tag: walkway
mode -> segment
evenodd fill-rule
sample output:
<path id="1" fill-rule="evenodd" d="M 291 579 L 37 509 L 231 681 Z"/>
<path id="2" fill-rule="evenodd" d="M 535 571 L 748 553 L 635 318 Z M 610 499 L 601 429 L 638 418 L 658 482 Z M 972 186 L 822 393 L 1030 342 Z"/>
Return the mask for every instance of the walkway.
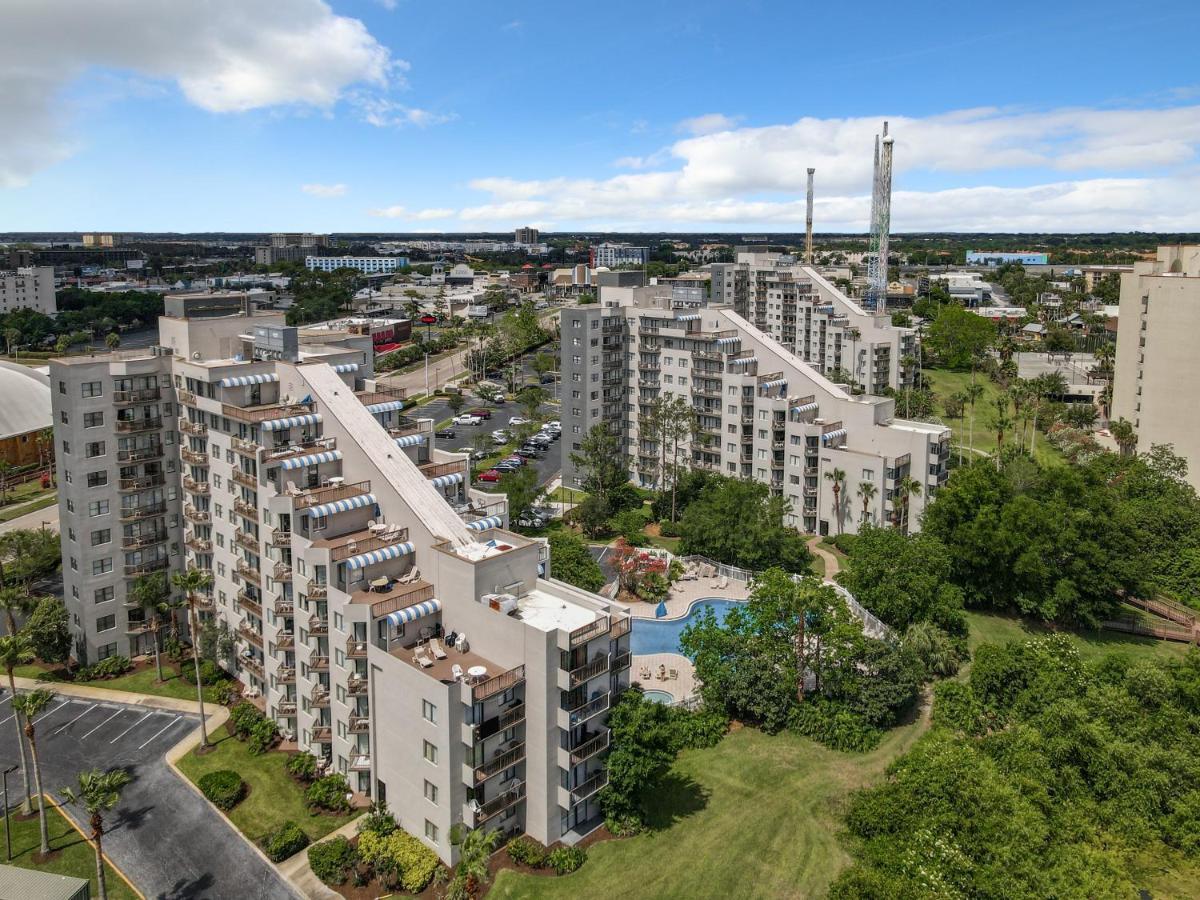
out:
<path id="1" fill-rule="evenodd" d="M 840 570 L 840 563 L 837 555 L 821 545 L 821 537 L 814 536 L 807 541 L 808 549 L 822 559 L 825 566 L 824 579 L 831 582 Z"/>
<path id="2" fill-rule="evenodd" d="M 58 531 L 59 525 L 59 509 L 56 501 L 48 506 L 25 513 L 6 522 L 0 522 L 0 534 L 19 529 L 40 529 L 44 527 L 49 530 Z"/>

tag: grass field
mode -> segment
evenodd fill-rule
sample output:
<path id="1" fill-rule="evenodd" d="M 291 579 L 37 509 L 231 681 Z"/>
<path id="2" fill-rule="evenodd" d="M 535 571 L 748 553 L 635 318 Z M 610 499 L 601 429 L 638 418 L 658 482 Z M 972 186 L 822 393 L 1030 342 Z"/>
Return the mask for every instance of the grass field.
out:
<path id="1" fill-rule="evenodd" d="M 937 398 L 937 412 L 952 430 L 954 439 L 953 461 L 957 463 L 959 455 L 958 446 L 970 447 L 988 454 L 994 453 L 997 445 L 995 425 L 997 418 L 994 399 L 1000 395 L 1000 388 L 983 374 L 976 374 L 975 383 L 983 386 L 983 393 L 975 404 L 973 430 L 968 406 L 968 414 L 963 422 L 945 416 L 941 402 L 951 395 L 964 390 L 971 382 L 971 373 L 927 368 L 922 374 Z M 1046 442 L 1045 435 L 1039 432 L 1034 449 L 1034 457 L 1043 464 L 1058 464 L 1063 461 L 1061 455 Z M 1012 431 L 1006 437 L 1006 444 L 1011 441 Z M 971 453 L 966 451 L 963 458 L 969 460 Z M 1028 428 L 1032 431 L 1032 420 Z M 901 410 L 898 403 L 898 415 Z M 1021 426 L 1018 420 L 1017 429 Z"/>
<path id="2" fill-rule="evenodd" d="M 866 755 L 836 753 L 791 732 L 770 736 L 748 727 L 731 733 L 715 748 L 682 753 L 652 801 L 653 830 L 633 838 L 606 842 L 590 847 L 588 862 L 576 873 L 561 878 L 525 875 L 506 870 L 499 876 L 489 898 L 571 898 L 575 900 L 606 900 L 611 897 L 652 898 L 747 897 L 806 898 L 823 896 L 833 878 L 850 861 L 838 840 L 840 807 L 851 791 L 876 781 L 891 761 L 907 750 L 925 729 L 925 719 L 892 730 L 878 749 Z"/>
<path id="3" fill-rule="evenodd" d="M 123 691 L 194 701 L 196 697 L 195 684 L 183 678 L 169 666 L 164 656 L 163 668 L 165 679 L 163 683 L 156 683 L 157 674 L 152 662 L 147 668 L 111 679 L 90 681 L 75 681 L 71 683 L 118 691 Z M 15 668 L 14 675 L 36 679 L 47 670 L 39 665 L 30 664 Z M 205 702 L 216 703 L 216 686 L 205 686 Z M 48 681 L 48 686 L 53 687 L 54 681 Z M 188 661 L 183 664 L 189 666 L 192 662 Z"/>
<path id="4" fill-rule="evenodd" d="M 0 508 L 0 522 L 6 522 L 24 515 L 53 506 L 57 503 L 57 494 L 55 489 L 40 494 L 36 499 L 27 502 L 13 503 Z"/>
<path id="5" fill-rule="evenodd" d="M 1088 660 L 1110 653 L 1148 654 L 1153 657 L 1166 659 L 1179 658 L 1186 654 L 1190 645 L 1109 631 L 1066 632 L 1078 646 L 1082 656 Z M 968 643 L 972 652 L 981 643 L 1004 643 L 1024 640 L 1052 633 L 1042 625 L 1018 617 L 968 611 L 969 636 Z"/>
<path id="6" fill-rule="evenodd" d="M 50 845 L 53 851 L 60 851 L 58 856 L 44 864 L 34 863 L 33 856 L 40 848 L 39 821 L 36 815 L 24 821 L 11 818 L 13 858 L 9 865 L 45 872 L 90 879 L 92 897 L 98 897 L 98 885 L 95 875 L 95 854 L 92 846 L 56 808 L 48 809 L 48 826 Z M 134 900 L 137 896 L 111 867 L 106 864 L 106 888 L 110 900 Z"/>
<path id="7" fill-rule="evenodd" d="M 190 753 L 179 760 L 178 767 L 190 781 L 196 782 L 206 773 L 221 769 L 237 771 L 249 787 L 248 796 L 227 814 L 233 824 L 252 841 L 259 844 L 264 836 L 287 820 L 295 821 L 314 841 L 348 822 L 359 813 L 338 816 L 310 814 L 304 804 L 303 790 L 287 773 L 285 767 L 287 755 L 274 751 L 255 756 L 249 753 L 248 745 L 231 736 L 223 726 L 209 737 L 216 749 L 202 756 Z"/>

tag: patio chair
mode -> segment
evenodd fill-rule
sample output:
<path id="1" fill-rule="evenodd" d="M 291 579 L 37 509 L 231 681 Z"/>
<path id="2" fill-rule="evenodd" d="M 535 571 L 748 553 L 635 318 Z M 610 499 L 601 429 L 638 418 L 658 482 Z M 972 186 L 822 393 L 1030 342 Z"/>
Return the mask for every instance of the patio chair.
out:
<path id="1" fill-rule="evenodd" d="M 729 580 L 727 576 L 721 575 L 717 583 L 717 589 L 724 590 L 728 588 Z"/>
<path id="2" fill-rule="evenodd" d="M 464 671 L 461 665 L 455 663 L 452 667 L 452 677 L 457 681 L 461 681 L 464 677 Z"/>
<path id="3" fill-rule="evenodd" d="M 434 661 L 424 654 L 424 648 L 418 648 L 416 652 L 413 655 L 413 662 L 424 668 L 429 668 L 434 665 Z"/>
<path id="4" fill-rule="evenodd" d="M 436 659 L 446 659 L 448 655 L 441 645 L 437 638 L 432 638 L 429 642 L 428 646 Z"/>
<path id="5" fill-rule="evenodd" d="M 678 670 L 673 668 L 669 669 L 669 679 L 674 680 L 678 680 Z"/>
<path id="6" fill-rule="evenodd" d="M 649 667 L 642 667 L 639 671 L 639 675 L 642 680 L 647 680 L 647 681 L 651 679 L 651 672 Z"/>

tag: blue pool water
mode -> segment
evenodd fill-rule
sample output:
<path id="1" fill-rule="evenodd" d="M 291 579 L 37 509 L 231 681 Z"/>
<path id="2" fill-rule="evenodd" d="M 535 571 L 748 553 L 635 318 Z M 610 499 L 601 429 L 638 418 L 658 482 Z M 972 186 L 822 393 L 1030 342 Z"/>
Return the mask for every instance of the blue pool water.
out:
<path id="1" fill-rule="evenodd" d="M 674 696 L 668 692 L 659 690 L 646 690 L 644 693 L 645 698 L 657 703 L 669 705 L 674 703 Z"/>
<path id="2" fill-rule="evenodd" d="M 712 609 L 718 622 L 723 622 L 729 609 L 741 603 L 741 601 L 716 598 L 695 601 L 685 617 L 668 620 L 658 620 L 642 618 L 635 618 L 632 625 L 631 636 L 631 652 L 635 655 L 643 655 L 659 653 L 679 653 L 679 638 L 684 629 L 706 608 Z"/>

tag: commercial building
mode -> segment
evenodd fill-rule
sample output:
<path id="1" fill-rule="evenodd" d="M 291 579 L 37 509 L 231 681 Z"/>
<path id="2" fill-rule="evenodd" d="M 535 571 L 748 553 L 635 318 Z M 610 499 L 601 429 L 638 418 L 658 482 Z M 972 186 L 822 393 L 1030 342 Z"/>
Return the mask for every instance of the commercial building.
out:
<path id="1" fill-rule="evenodd" d="M 750 251 L 740 248 L 735 263 L 715 263 L 705 267 L 711 274 L 710 296 L 713 303 L 724 304 L 822 374 L 843 379 L 869 394 L 881 394 L 887 388 L 902 388 L 912 384 L 917 348 L 916 330 L 893 326 L 889 317 L 876 315 L 854 302 L 814 268 L 801 265 L 792 255 Z"/>
<path id="2" fill-rule="evenodd" d="M 1200 490 L 1200 420 L 1186 409 L 1188 401 L 1200 383 L 1200 365 L 1196 357 L 1195 337 L 1200 331 L 1200 245 L 1159 246 L 1156 260 L 1135 263 L 1132 272 L 1121 275 L 1120 307 L 1115 364 L 1112 419 L 1123 418 L 1132 423 L 1138 437 L 1137 450 L 1146 452 L 1154 444 L 1169 444 L 1189 462 L 1188 481 Z"/>
<path id="3" fill-rule="evenodd" d="M 969 308 L 986 305 L 992 300 L 992 285 L 988 282 L 983 281 L 981 274 L 976 272 L 948 272 L 938 276 L 933 280 L 942 282 L 953 300 Z"/>
<path id="4" fill-rule="evenodd" d="M 727 305 L 697 305 L 674 297 L 669 290 L 655 285 L 640 288 L 601 287 L 599 304 L 563 309 L 561 316 L 562 425 L 563 484 L 579 487 L 581 475 L 570 458 L 592 426 L 605 425 L 616 436 L 634 479 L 644 486 L 659 482 L 660 446 L 641 426 L 659 397 L 680 396 L 696 411 L 696 431 L 681 444 L 679 464 L 761 482 L 790 502 L 789 525 L 813 533 L 856 532 L 863 522 L 897 522 L 902 514 L 901 483 L 909 476 L 921 486 L 920 494 L 908 498 L 910 528 L 918 528 L 921 511 L 946 478 L 951 434 L 945 426 L 897 419 L 892 398 L 852 395 L 844 385 L 837 385 Z M 846 474 L 836 499 L 830 475 L 837 469 Z M 865 482 L 875 488 L 864 509 L 859 489 Z"/>
<path id="5" fill-rule="evenodd" d="M 966 264 L 971 265 L 982 265 L 992 267 L 1008 264 L 1016 263 L 1024 265 L 1048 265 L 1048 254 L 1022 251 L 1016 252 L 988 251 L 968 251 L 965 258 Z"/>
<path id="6" fill-rule="evenodd" d="M 29 309 L 49 315 L 54 315 L 57 311 L 54 268 L 47 266 L 17 268 L 11 271 L 0 271 L 0 314 L 6 314 L 22 309 Z"/>
<path id="7" fill-rule="evenodd" d="M 194 568 L 213 573 L 213 588 L 201 599 L 201 614 L 236 637 L 237 652 L 223 662 L 242 681 L 250 697 L 325 768 L 345 774 L 358 798 L 386 800 L 405 828 L 452 863 L 451 829 L 458 824 L 574 843 L 600 821 L 596 795 L 608 781 L 601 756 L 608 747 L 607 710 L 628 682 L 630 615 L 619 605 L 551 579 L 546 543 L 507 531 L 507 500 L 469 487 L 469 459 L 434 448 L 433 421 L 403 416 L 403 393 L 375 384 L 371 334 L 286 327 L 278 314 L 241 312 L 224 317 L 160 319 L 160 347 L 51 361 L 56 438 L 62 447 L 60 504 L 66 601 L 80 658 L 149 650 L 145 612 L 130 602 L 130 585 L 143 574 Z"/>
<path id="8" fill-rule="evenodd" d="M 81 242 L 84 247 L 97 247 L 112 248 L 123 242 L 120 235 L 96 233 L 84 233 L 81 237 Z"/>
<path id="9" fill-rule="evenodd" d="M 296 246 L 308 249 L 329 246 L 328 235 L 309 233 L 273 233 L 270 237 L 270 246 L 276 248 Z"/>
<path id="10" fill-rule="evenodd" d="M 42 439 L 42 432 L 51 426 L 51 401 L 49 379 L 38 371 L 20 364 L 0 361 L 0 411 L 0 458 L 14 468 L 34 465 L 44 461 L 45 455 L 52 449 Z"/>
<path id="11" fill-rule="evenodd" d="M 622 266 L 641 266 L 649 262 L 650 251 L 648 247 L 637 247 L 626 244 L 605 242 L 590 248 L 590 258 L 589 263 L 592 268 L 603 267 L 614 268 Z"/>
<path id="12" fill-rule="evenodd" d="M 386 257 L 352 257 L 348 256 L 332 257 L 310 256 L 305 256 L 305 264 L 308 269 L 330 272 L 340 268 L 348 268 L 355 269 L 365 274 L 390 274 L 408 266 L 409 260 L 405 257 L 392 256 Z"/>
<path id="13" fill-rule="evenodd" d="M 515 228 L 514 237 L 514 243 L 524 245 L 534 245 L 539 243 L 539 229 L 529 226 Z"/>

